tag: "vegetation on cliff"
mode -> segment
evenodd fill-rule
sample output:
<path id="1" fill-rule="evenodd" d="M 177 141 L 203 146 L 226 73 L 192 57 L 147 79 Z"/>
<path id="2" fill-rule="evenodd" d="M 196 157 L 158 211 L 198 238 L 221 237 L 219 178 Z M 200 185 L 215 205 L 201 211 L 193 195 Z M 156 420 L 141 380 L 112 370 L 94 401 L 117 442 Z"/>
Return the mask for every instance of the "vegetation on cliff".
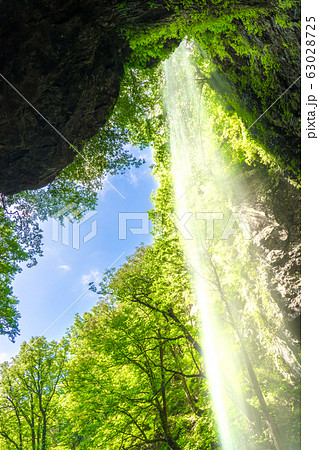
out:
<path id="1" fill-rule="evenodd" d="M 252 241 L 247 241 L 241 232 L 221 240 L 223 229 L 217 227 L 215 243 L 206 248 L 211 267 L 208 279 L 227 298 L 232 298 L 241 321 L 239 335 L 244 343 L 241 347 L 253 357 L 249 371 L 244 358 L 239 359 L 238 386 L 248 386 L 244 406 L 233 391 L 228 393 L 234 410 L 243 410 L 245 417 L 237 425 L 256 448 L 268 450 L 274 446 L 264 409 L 256 392 L 264 392 L 270 417 L 278 417 L 290 448 L 299 448 L 300 418 L 299 368 L 300 360 L 299 337 L 290 324 L 301 312 L 289 292 L 283 294 L 282 281 L 274 280 L 278 266 L 284 264 L 286 255 L 296 258 L 286 269 L 292 284 L 297 286 L 298 270 L 297 246 L 299 238 L 298 221 L 289 223 L 287 216 L 269 205 L 273 192 L 284 186 L 291 206 L 298 206 L 298 186 L 300 181 L 299 130 L 299 5 L 289 1 L 252 1 L 250 5 L 239 1 L 184 1 L 165 1 L 169 16 L 157 24 L 125 24 L 120 31 L 130 47 L 121 80 L 119 94 L 114 110 L 96 136 L 84 144 L 81 151 L 53 182 L 42 189 L 1 196 L 0 331 L 12 340 L 17 336 L 19 313 L 11 284 L 23 261 L 32 267 L 42 252 L 40 222 L 51 218 L 77 220 L 96 205 L 98 191 L 106 174 L 116 174 L 143 163 L 143 148 L 151 145 L 155 151 L 153 172 L 160 185 L 153 198 L 154 208 L 149 214 L 154 226 L 154 242 L 150 247 L 141 246 L 118 271 L 108 270 L 99 288 L 99 301 L 92 311 L 76 318 L 73 327 L 59 343 L 40 337 L 23 344 L 17 357 L 1 366 L 0 393 L 0 448 L 37 449 L 147 448 L 152 449 L 211 449 L 219 447 L 218 427 L 213 414 L 201 343 L 200 320 L 191 285 L 191 270 L 183 254 L 183 247 L 174 218 L 175 204 L 167 116 L 162 99 L 164 80 L 162 64 L 182 40 L 187 39 L 190 59 L 197 73 L 197 82 L 201 89 L 201 101 L 197 108 L 207 108 L 211 144 L 223 151 L 225 184 L 231 178 L 246 186 L 241 199 L 236 189 L 228 189 L 217 197 L 230 217 L 233 206 L 246 207 L 266 216 L 268 226 L 252 224 L 257 230 Z M 207 178 L 202 182 L 203 204 L 209 204 L 216 194 Z M 120 17 L 130 13 L 133 2 L 123 2 L 115 6 Z M 128 144 L 141 148 L 141 159 L 134 158 L 127 149 Z M 255 373 L 260 383 L 246 384 L 250 374 Z M 155 0 L 147 5 L 156 12 L 159 5 Z M 224 319 L 232 322 L 233 316 L 224 309 Z M 234 352 L 240 347 L 236 338 L 232 343 Z M 238 263 L 228 270 L 230 260 Z"/>

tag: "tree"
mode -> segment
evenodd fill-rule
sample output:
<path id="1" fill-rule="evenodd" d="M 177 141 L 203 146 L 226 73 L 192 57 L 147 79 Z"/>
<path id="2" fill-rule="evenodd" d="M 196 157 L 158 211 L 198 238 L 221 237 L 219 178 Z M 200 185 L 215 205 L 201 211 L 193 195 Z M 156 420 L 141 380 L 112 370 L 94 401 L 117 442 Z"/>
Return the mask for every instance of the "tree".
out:
<path id="1" fill-rule="evenodd" d="M 0 230 L 0 251 L 1 255 L 0 268 L 0 334 L 7 334 L 10 340 L 14 341 L 15 337 L 19 333 L 18 324 L 18 320 L 20 316 L 16 308 L 18 301 L 14 296 L 11 284 L 15 274 L 21 270 L 18 265 L 18 262 L 25 261 L 27 258 L 27 254 L 19 245 L 15 237 L 14 225 L 9 221 L 7 221 L 2 210 L 0 208 L 0 217 L 1 221 Z"/>
<path id="2" fill-rule="evenodd" d="M 112 449 L 154 448 L 189 449 L 210 449 L 216 439 L 206 390 L 207 386 L 200 359 L 193 351 L 187 339 L 174 323 L 167 322 L 162 314 L 141 304 L 137 305 L 108 296 L 82 319 L 78 317 L 72 331 L 71 356 L 67 384 L 69 407 L 69 417 L 73 417 L 73 431 L 80 434 L 81 438 L 79 448 L 90 448 L 96 444 Z M 143 285 L 139 285 L 139 290 L 143 291 Z M 202 427 L 206 427 L 206 431 L 202 432 Z"/>
<path id="3" fill-rule="evenodd" d="M 34 191 L 25 191 L 21 193 L 7 196 L 0 194 L 0 247 L 2 258 L 0 265 L 1 270 L 0 287 L 0 334 L 8 334 L 12 341 L 18 333 L 18 323 L 19 315 L 16 309 L 17 300 L 13 295 L 12 283 L 14 276 L 22 270 L 19 264 L 25 262 L 27 267 L 31 267 L 37 263 L 37 257 L 42 256 L 42 231 L 40 227 L 41 223 L 51 218 L 58 220 L 62 223 L 66 219 L 73 221 L 79 220 L 89 211 L 95 209 L 97 202 L 97 191 L 102 185 L 102 181 L 107 172 L 111 174 L 122 172 L 131 165 L 139 166 L 142 162 L 131 156 L 127 150 L 123 148 L 126 140 L 109 127 L 102 129 L 96 137 L 85 146 L 84 159 L 80 157 L 54 181 L 44 188 Z"/>
<path id="4" fill-rule="evenodd" d="M 6 362 L 1 365 L 0 396 L 0 440 L 8 449 L 15 448 L 21 450 L 28 449 L 37 450 L 49 448 L 52 438 L 49 433 L 54 429 L 58 410 L 57 399 L 57 394 L 61 387 L 61 382 L 65 375 L 65 366 L 68 349 L 66 341 L 59 344 L 54 341 L 48 342 L 42 337 L 32 338 L 29 343 L 24 342 L 19 353 L 11 363 Z"/>
<path id="5" fill-rule="evenodd" d="M 223 226 L 215 227 L 214 236 L 209 238 L 204 227 L 197 222 L 188 225 L 193 237 L 188 240 L 176 235 L 176 228 L 172 220 L 174 206 L 181 215 L 187 211 L 197 212 L 204 211 L 209 215 L 213 211 L 221 211 L 228 216 L 242 202 L 246 207 L 247 193 L 244 176 L 246 167 L 232 156 L 221 159 L 224 153 L 216 144 L 212 123 L 214 118 L 219 126 L 225 129 L 223 135 L 229 139 L 229 151 L 239 150 L 245 139 L 235 137 L 241 130 L 240 121 L 223 111 L 220 103 L 213 95 L 208 97 L 209 117 L 205 116 L 204 103 L 200 113 L 201 95 L 196 88 L 190 65 L 185 57 L 185 48 L 181 47 L 174 56 L 175 60 L 166 71 L 168 82 L 168 111 L 170 119 L 170 136 L 166 140 L 172 145 L 160 142 L 155 151 L 155 173 L 159 180 L 159 186 L 155 199 L 155 210 L 150 213 L 154 220 L 159 212 L 163 215 L 162 228 L 155 230 L 163 236 L 157 239 L 155 246 L 161 241 L 176 255 L 176 250 L 168 244 L 173 241 L 182 243 L 191 271 L 194 275 L 194 295 L 201 306 L 205 330 L 209 329 L 205 345 L 206 357 L 211 353 L 207 346 L 213 340 L 217 357 L 212 365 L 216 366 L 216 360 L 220 361 L 219 370 L 224 398 L 223 405 L 226 414 L 231 437 L 237 433 L 253 445 L 265 445 L 267 449 L 274 446 L 279 449 L 292 445 L 299 426 L 299 406 L 298 387 L 300 382 L 298 357 L 293 337 L 285 327 L 285 322 L 271 291 L 265 287 L 266 272 L 265 261 L 258 263 L 256 246 L 241 233 L 233 229 L 230 235 Z M 208 372 L 212 386 L 214 385 L 213 375 Z M 225 128 L 226 117 L 229 124 Z"/>
<path id="6" fill-rule="evenodd" d="M 6 196 L 0 193 L 0 250 L 2 259 L 0 263 L 1 274 L 0 279 L 0 334 L 7 334 L 12 341 L 19 332 L 18 325 L 19 314 L 16 309 L 17 301 L 13 294 L 12 282 L 16 274 L 22 271 L 21 264 L 25 262 L 27 267 L 31 267 L 37 263 L 37 257 L 42 255 L 42 231 L 39 224 L 52 216 L 61 221 L 66 217 L 70 217 L 74 220 L 79 219 L 89 210 L 94 208 L 96 204 L 96 194 L 73 182 L 65 180 L 56 180 L 47 187 L 36 191 L 27 191 L 14 195 Z"/>

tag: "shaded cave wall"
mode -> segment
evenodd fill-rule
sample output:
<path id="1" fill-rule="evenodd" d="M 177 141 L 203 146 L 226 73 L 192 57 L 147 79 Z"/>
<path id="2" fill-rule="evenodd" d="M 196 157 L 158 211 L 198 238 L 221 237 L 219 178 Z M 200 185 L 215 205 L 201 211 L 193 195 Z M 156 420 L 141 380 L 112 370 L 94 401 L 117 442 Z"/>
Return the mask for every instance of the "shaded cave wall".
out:
<path id="1" fill-rule="evenodd" d="M 0 128 L 1 132 L 0 151 L 0 193 L 13 194 L 23 190 L 40 188 L 52 181 L 62 169 L 72 162 L 75 154 L 68 143 L 81 147 L 81 142 L 94 136 L 112 110 L 118 97 L 123 69 L 123 65 L 128 58 L 130 51 L 123 26 L 147 26 L 167 20 L 172 14 L 163 6 L 163 2 L 154 2 L 154 7 L 150 8 L 146 0 L 126 1 L 124 10 L 119 1 L 85 0 L 50 1 L 46 0 L 16 0 L 9 2 L 1 1 L 0 18 L 0 65 L 2 74 L 65 138 L 67 142 L 16 92 L 4 79 L 0 79 Z"/>

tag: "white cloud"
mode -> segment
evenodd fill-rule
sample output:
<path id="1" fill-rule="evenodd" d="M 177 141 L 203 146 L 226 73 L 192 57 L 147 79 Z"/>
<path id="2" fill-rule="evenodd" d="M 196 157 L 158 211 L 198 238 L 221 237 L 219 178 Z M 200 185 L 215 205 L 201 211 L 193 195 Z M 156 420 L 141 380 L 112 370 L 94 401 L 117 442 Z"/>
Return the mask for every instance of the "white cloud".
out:
<path id="1" fill-rule="evenodd" d="M 101 277 L 101 273 L 96 269 L 92 269 L 88 274 L 83 274 L 81 277 L 81 284 L 86 286 L 91 282 L 93 282 Z M 98 281 L 100 281 L 99 279 Z"/>
<path id="2" fill-rule="evenodd" d="M 61 269 L 65 271 L 70 271 L 71 269 L 72 268 L 68 265 L 61 265 L 60 264 L 59 269 Z"/>

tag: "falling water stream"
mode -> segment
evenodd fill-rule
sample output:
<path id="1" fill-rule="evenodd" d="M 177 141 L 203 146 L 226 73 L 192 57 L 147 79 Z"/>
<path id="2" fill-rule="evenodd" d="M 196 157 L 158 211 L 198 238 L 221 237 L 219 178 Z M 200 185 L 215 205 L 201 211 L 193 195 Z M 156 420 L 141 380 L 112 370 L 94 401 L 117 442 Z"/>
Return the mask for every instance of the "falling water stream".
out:
<path id="1" fill-rule="evenodd" d="M 199 86 L 195 79 L 195 71 L 189 57 L 191 44 L 183 42 L 165 64 L 166 91 L 165 96 L 165 106 L 169 121 L 170 143 L 177 215 L 185 225 L 181 233 L 186 258 L 192 270 L 193 289 L 202 324 L 202 343 L 204 351 L 206 371 L 211 391 L 214 416 L 216 420 L 220 442 L 223 449 L 296 449 L 301 447 L 294 439 L 296 426 L 291 407 L 281 403 L 280 395 L 272 395 L 272 389 L 280 393 L 280 389 L 293 389 L 292 377 L 298 376 L 298 364 L 287 344 L 269 332 L 266 337 L 261 326 L 244 316 L 248 306 L 238 301 L 236 291 L 228 292 L 227 279 L 243 262 L 234 257 L 230 247 L 234 241 L 234 222 L 229 223 L 232 215 L 229 193 L 244 190 L 237 178 L 225 176 L 225 150 L 218 147 L 212 134 L 209 115 L 205 110 Z M 270 299 L 265 307 L 264 314 L 271 324 L 273 319 L 280 327 L 283 319 Z M 236 227 L 237 232 L 244 245 L 248 238 Z M 230 254 L 226 268 L 219 269 L 221 263 Z M 286 372 L 275 364 L 282 359 Z M 218 230 L 223 238 L 215 243 Z M 258 308 L 257 298 L 253 307 Z M 268 376 L 272 383 L 270 388 Z"/>

